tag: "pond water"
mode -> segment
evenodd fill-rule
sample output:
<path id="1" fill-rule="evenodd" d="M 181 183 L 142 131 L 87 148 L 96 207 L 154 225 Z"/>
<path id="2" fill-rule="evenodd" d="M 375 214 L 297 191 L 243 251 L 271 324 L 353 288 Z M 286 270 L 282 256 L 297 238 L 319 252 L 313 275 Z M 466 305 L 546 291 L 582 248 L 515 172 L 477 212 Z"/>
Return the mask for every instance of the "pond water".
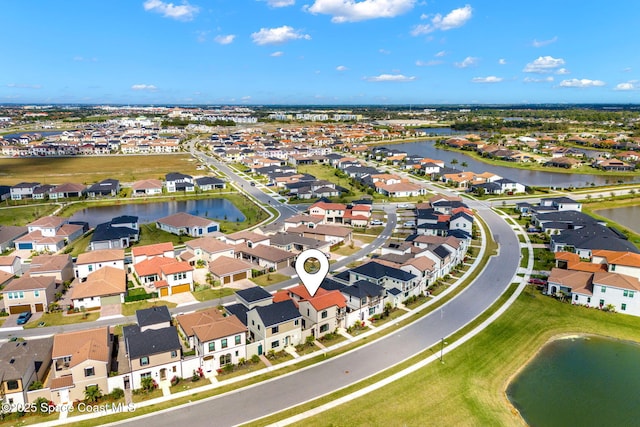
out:
<path id="1" fill-rule="evenodd" d="M 98 224 L 110 221 L 115 217 L 123 215 L 131 215 L 139 217 L 139 223 L 150 223 L 162 218 L 179 212 L 183 212 L 212 219 L 219 219 L 233 221 L 244 221 L 245 217 L 235 205 L 228 200 L 223 198 L 146 203 L 126 204 L 92 207 L 84 209 L 73 214 L 70 219 L 74 221 L 84 221 L 89 223 L 90 227 L 94 227 Z"/>
<path id="2" fill-rule="evenodd" d="M 409 154 L 427 157 L 444 161 L 446 166 L 464 170 L 469 170 L 479 173 L 487 171 L 529 186 L 557 187 L 561 188 L 574 187 L 586 187 L 592 184 L 599 185 L 614 184 L 619 181 L 626 182 L 640 181 L 640 176 L 608 176 L 585 174 L 573 174 L 556 172 L 536 171 L 492 165 L 475 159 L 462 152 L 445 150 L 435 147 L 433 140 L 409 143 L 398 144 L 388 147 L 405 151 Z M 453 159 L 458 161 L 457 165 L 450 164 Z M 467 162 L 466 168 L 461 166 L 461 162 Z"/>
<path id="3" fill-rule="evenodd" d="M 640 415 L 640 397 L 637 392 L 640 388 L 640 371 L 638 363 L 640 355 L 640 346 L 634 343 L 601 338 L 590 337 L 556 340 L 544 346 L 539 353 L 523 370 L 508 387 L 507 396 L 529 425 L 550 427 L 555 426 L 626 426 L 639 425 Z"/>
<path id="4" fill-rule="evenodd" d="M 630 206 L 614 208 L 600 209 L 596 211 L 596 213 L 624 226 L 640 234 L 640 204 L 635 206 Z"/>

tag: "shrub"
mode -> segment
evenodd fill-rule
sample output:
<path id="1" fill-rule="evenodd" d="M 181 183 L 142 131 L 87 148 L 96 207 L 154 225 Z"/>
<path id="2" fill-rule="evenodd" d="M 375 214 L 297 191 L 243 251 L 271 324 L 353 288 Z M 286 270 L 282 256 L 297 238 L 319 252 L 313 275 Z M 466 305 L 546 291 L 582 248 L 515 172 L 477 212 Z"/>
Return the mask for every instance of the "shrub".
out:
<path id="1" fill-rule="evenodd" d="M 179 377 L 175 376 L 173 376 L 170 382 L 171 384 L 171 386 L 175 386 L 179 383 L 181 379 Z"/>
<path id="2" fill-rule="evenodd" d="M 38 390 L 43 388 L 43 383 L 40 381 L 34 381 L 29 385 L 28 390 Z"/>
<path id="3" fill-rule="evenodd" d="M 124 390 L 120 388 L 114 388 L 110 394 L 109 397 L 115 400 L 120 399 L 124 397 Z"/>
<path id="4" fill-rule="evenodd" d="M 257 354 L 253 354 L 251 358 L 251 362 L 255 364 L 259 363 L 260 359 L 258 355 Z"/>
<path id="5" fill-rule="evenodd" d="M 223 369 L 225 373 L 229 373 L 233 372 L 234 368 L 234 365 L 230 363 L 224 365 Z"/>

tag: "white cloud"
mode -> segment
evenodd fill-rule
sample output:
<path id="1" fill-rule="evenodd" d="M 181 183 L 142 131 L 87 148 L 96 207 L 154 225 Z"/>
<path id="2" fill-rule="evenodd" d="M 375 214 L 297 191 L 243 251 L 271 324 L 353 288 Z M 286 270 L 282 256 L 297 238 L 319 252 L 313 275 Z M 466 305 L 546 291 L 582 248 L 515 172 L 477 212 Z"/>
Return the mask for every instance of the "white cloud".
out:
<path id="1" fill-rule="evenodd" d="M 607 83 L 599 80 L 581 79 L 570 79 L 560 82 L 560 87 L 574 87 L 578 88 L 595 87 L 603 86 Z"/>
<path id="2" fill-rule="evenodd" d="M 438 65 L 443 64 L 443 61 L 438 60 L 434 60 L 426 61 L 417 60 L 415 64 L 417 66 L 434 66 Z"/>
<path id="3" fill-rule="evenodd" d="M 629 81 L 624 83 L 620 83 L 615 86 L 614 90 L 619 91 L 627 91 L 640 90 L 640 81 L 636 80 L 631 80 Z"/>
<path id="4" fill-rule="evenodd" d="M 626 67 L 621 70 L 624 72 L 628 72 L 632 71 L 632 68 L 630 67 Z"/>
<path id="5" fill-rule="evenodd" d="M 532 46 L 537 48 L 546 46 L 550 44 L 555 43 L 558 39 L 557 35 L 556 37 L 555 35 L 552 39 L 540 41 L 534 39 L 533 43 L 532 41 Z"/>
<path id="6" fill-rule="evenodd" d="M 505 59 L 501 58 L 498 61 L 499 65 L 506 65 L 507 63 L 507 61 Z"/>
<path id="7" fill-rule="evenodd" d="M 161 14 L 163 17 L 170 18 L 182 21 L 191 21 L 199 11 L 198 7 L 190 5 L 186 0 L 180 5 L 176 5 L 158 0 L 146 0 L 143 5 L 145 11 L 149 11 Z"/>
<path id="8" fill-rule="evenodd" d="M 478 58 L 472 57 L 470 56 L 465 58 L 462 62 L 458 62 L 454 63 L 455 66 L 459 68 L 465 68 L 476 65 L 478 61 Z"/>
<path id="9" fill-rule="evenodd" d="M 231 44 L 234 40 L 236 36 L 232 34 L 228 34 L 230 35 L 219 35 L 214 38 L 215 42 L 222 45 L 226 45 Z"/>
<path id="10" fill-rule="evenodd" d="M 340 65 L 336 67 L 336 70 L 341 72 L 344 71 L 348 70 L 348 68 L 346 66 Z"/>
<path id="11" fill-rule="evenodd" d="M 291 6 L 295 4 L 295 0 L 260 0 L 262 1 L 266 1 L 267 5 L 274 8 L 286 7 Z"/>
<path id="12" fill-rule="evenodd" d="M 548 82 L 552 82 L 554 81 L 554 77 L 550 76 L 547 77 L 543 78 L 540 78 L 526 77 L 522 80 L 526 83 L 533 83 Z"/>
<path id="13" fill-rule="evenodd" d="M 391 52 L 391 51 L 384 49 L 379 49 L 379 53 L 387 55 L 392 53 Z"/>
<path id="14" fill-rule="evenodd" d="M 305 6 L 303 9 L 313 14 L 324 14 L 332 16 L 331 22 L 336 23 L 355 22 L 373 19 L 384 18 L 392 18 L 405 13 L 412 9 L 417 0 L 365 0 L 361 1 L 351 0 L 315 0 L 311 6 Z"/>
<path id="15" fill-rule="evenodd" d="M 301 39 L 310 40 L 311 36 L 307 34 L 302 34 L 300 31 L 286 25 L 278 28 L 261 28 L 259 32 L 252 33 L 251 37 L 255 43 L 259 45 L 278 44 L 294 40 Z"/>
<path id="16" fill-rule="evenodd" d="M 443 57 L 447 55 L 447 52 L 445 51 L 440 51 L 435 54 L 435 57 Z"/>
<path id="17" fill-rule="evenodd" d="M 407 82 L 415 80 L 415 76 L 405 76 L 401 74 L 380 74 L 382 75 L 366 77 L 363 79 L 372 82 Z"/>
<path id="18" fill-rule="evenodd" d="M 562 75 L 570 74 L 569 70 L 568 70 L 565 68 L 559 68 L 555 73 L 555 74 Z"/>
<path id="19" fill-rule="evenodd" d="M 284 52 L 280 51 L 276 51 L 272 53 L 269 55 L 272 57 L 280 57 L 284 55 Z"/>
<path id="20" fill-rule="evenodd" d="M 10 83 L 5 86 L 12 88 L 29 89 L 39 89 L 43 86 L 36 84 L 24 84 Z"/>
<path id="21" fill-rule="evenodd" d="M 131 89 L 137 91 L 156 91 L 157 89 L 158 88 L 154 85 L 142 84 L 135 84 L 131 86 Z"/>
<path id="22" fill-rule="evenodd" d="M 498 83 L 503 81 L 503 78 L 494 76 L 489 76 L 485 77 L 474 77 L 472 80 L 473 83 Z"/>
<path id="23" fill-rule="evenodd" d="M 546 73 L 551 72 L 565 64 L 565 61 L 561 58 L 554 58 L 551 56 L 541 56 L 532 62 L 527 64 L 523 70 L 523 72 L 534 73 Z"/>
<path id="24" fill-rule="evenodd" d="M 433 32 L 437 30 L 445 31 L 461 27 L 472 17 L 472 9 L 470 5 L 463 6 L 465 7 L 452 10 L 451 12 L 444 16 L 437 14 L 431 19 L 431 23 L 415 26 L 411 33 L 412 35 L 416 36 Z M 428 18 L 424 14 L 421 18 Z"/>

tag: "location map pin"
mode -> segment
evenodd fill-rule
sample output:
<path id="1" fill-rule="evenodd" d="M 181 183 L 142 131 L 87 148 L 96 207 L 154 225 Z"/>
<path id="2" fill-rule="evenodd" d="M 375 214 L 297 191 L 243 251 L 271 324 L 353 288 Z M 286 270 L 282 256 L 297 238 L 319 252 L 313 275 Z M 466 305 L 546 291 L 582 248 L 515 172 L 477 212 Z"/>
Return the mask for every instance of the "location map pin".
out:
<path id="1" fill-rule="evenodd" d="M 297 258 L 295 264 L 296 271 L 302 283 L 312 297 L 314 296 L 329 271 L 329 262 L 325 254 L 319 250 L 315 249 L 309 249 L 300 253 Z"/>

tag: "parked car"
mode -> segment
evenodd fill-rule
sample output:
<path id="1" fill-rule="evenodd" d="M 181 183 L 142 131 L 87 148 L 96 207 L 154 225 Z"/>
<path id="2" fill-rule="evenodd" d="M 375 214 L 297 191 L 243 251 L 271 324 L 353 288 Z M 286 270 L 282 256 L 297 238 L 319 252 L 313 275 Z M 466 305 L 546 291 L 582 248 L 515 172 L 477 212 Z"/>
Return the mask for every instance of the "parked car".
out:
<path id="1" fill-rule="evenodd" d="M 535 285 L 546 285 L 547 283 L 547 281 L 543 279 L 535 278 L 531 278 L 530 280 L 529 278 L 529 283 Z"/>
<path id="2" fill-rule="evenodd" d="M 408 221 L 403 224 L 404 227 L 415 227 L 416 225 L 414 221 Z"/>
<path id="3" fill-rule="evenodd" d="M 377 226 L 385 224 L 382 222 L 384 221 L 378 220 L 372 220 L 370 221 L 370 225 L 372 225 Z"/>
<path id="4" fill-rule="evenodd" d="M 256 186 L 256 183 L 255 182 L 251 182 L 250 185 L 252 186 Z"/>
<path id="5" fill-rule="evenodd" d="M 16 320 L 17 325 L 22 325 L 26 324 L 29 319 L 31 318 L 32 314 L 30 311 L 26 311 L 28 312 L 23 312 L 19 314 L 17 321 Z"/>

